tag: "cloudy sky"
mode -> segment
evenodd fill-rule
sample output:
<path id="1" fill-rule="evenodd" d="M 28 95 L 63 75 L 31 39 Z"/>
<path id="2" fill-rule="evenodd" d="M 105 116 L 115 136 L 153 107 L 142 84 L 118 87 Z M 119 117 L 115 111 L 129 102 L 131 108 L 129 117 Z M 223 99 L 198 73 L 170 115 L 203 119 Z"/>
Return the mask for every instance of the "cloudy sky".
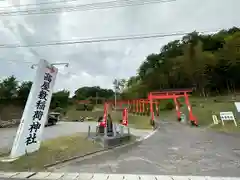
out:
<path id="1" fill-rule="evenodd" d="M 43 42 L 87 38 L 128 35 L 137 34 L 162 33 L 169 33 L 182 31 L 187 32 L 196 31 L 213 31 L 224 28 L 230 28 L 233 26 L 240 26 L 240 13 L 239 9 L 240 5 L 240 0 L 177 0 L 173 2 L 136 6 L 89 11 L 83 11 L 65 12 L 53 14 L 19 16 L 12 16 L 0 17 L 0 44 L 10 44 L 14 43 L 31 44 L 35 42 Z M 85 44 L 81 44 L 58 46 L 31 48 L 5 49 L 0 49 L 0 76 L 1 78 L 14 74 L 20 81 L 25 80 L 32 80 L 35 71 L 30 68 L 31 62 L 36 63 L 41 57 L 51 62 L 67 62 L 71 64 L 68 68 L 60 67 L 55 88 L 55 90 L 66 88 L 72 91 L 81 86 L 89 86 L 98 85 L 105 88 L 112 88 L 112 82 L 114 78 L 126 78 L 136 74 L 136 70 L 148 54 L 158 52 L 162 45 L 172 40 L 181 37 L 170 37 L 166 38 L 160 38 L 140 40 L 134 40 Z M 50 0 L 0 0 L 0 6 L 5 8 L 1 8 L 0 11 L 18 9 L 20 5 L 36 3 L 54 2 Z M 99 0 L 75 0 L 74 4 L 95 3 L 100 2 Z M 35 6 L 37 8 L 52 7 L 56 6 L 56 4 Z M 72 0 L 67 4 L 73 4 Z M 11 9 L 5 9 L 10 5 Z M 20 7 L 23 9 L 28 7 Z"/>

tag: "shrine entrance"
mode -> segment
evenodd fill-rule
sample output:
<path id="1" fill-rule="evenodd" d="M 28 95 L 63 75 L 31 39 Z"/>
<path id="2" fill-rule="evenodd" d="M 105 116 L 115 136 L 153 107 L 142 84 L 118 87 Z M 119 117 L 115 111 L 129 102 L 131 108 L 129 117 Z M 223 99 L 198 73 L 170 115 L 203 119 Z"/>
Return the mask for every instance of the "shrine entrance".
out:
<path id="1" fill-rule="evenodd" d="M 155 100 L 168 99 L 172 99 L 174 100 L 177 116 L 178 121 L 181 121 L 181 116 L 180 105 L 178 101 L 178 98 L 185 98 L 185 104 L 187 105 L 188 113 L 189 120 L 193 126 L 198 126 L 197 118 L 193 115 L 191 106 L 189 100 L 189 94 L 187 94 L 192 92 L 192 90 L 190 89 L 181 89 L 177 90 L 167 90 L 156 92 L 150 92 L 148 95 L 148 99 L 150 103 L 150 107 L 151 119 L 150 123 L 154 126 L 155 124 L 155 119 L 153 107 L 153 101 Z"/>

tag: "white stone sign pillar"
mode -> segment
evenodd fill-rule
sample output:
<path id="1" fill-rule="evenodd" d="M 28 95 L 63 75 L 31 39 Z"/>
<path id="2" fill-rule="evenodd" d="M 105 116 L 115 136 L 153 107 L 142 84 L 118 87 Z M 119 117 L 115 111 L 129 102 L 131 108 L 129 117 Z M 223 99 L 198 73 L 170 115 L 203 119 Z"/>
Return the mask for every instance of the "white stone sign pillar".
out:
<path id="1" fill-rule="evenodd" d="M 11 152 L 10 157 L 11 158 L 15 159 L 25 154 L 37 151 L 40 147 L 43 132 L 48 115 L 48 113 L 52 96 L 53 89 L 58 71 L 58 69 L 45 60 L 40 60 L 37 69 L 36 73 L 25 107 L 21 120 L 13 145 Z"/>

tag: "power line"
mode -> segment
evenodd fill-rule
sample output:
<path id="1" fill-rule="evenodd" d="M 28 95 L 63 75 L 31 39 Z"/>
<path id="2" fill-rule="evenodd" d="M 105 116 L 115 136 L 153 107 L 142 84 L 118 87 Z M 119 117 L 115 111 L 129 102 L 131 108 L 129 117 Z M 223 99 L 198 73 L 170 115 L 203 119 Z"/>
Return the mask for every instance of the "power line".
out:
<path id="1" fill-rule="evenodd" d="M 34 62 L 35 61 L 29 62 L 31 61 L 24 61 L 14 60 L 8 59 L 6 62 L 6 59 L 2 60 L 1 58 L 0 61 L 0 62 L 4 61 L 4 62 L 12 64 L 20 63 L 29 64 L 33 64 Z"/>
<path id="2" fill-rule="evenodd" d="M 79 5 L 62 7 L 50 8 L 39 9 L 35 8 L 35 9 L 22 10 L 6 12 L 0 12 L 0 16 L 8 16 L 31 15 L 46 14 L 59 13 L 64 12 L 83 11 L 95 10 L 106 9 L 116 8 L 132 6 L 138 6 L 152 4 L 163 3 L 177 1 L 175 0 L 123 0 L 119 1 L 112 1 L 96 3 L 87 4 L 83 4 Z"/>
<path id="3" fill-rule="evenodd" d="M 168 2 L 177 1 L 175 0 L 149 0 L 145 1 L 139 0 L 123 0 L 119 1 L 114 1 L 102 2 L 98 3 L 84 4 L 72 6 L 61 7 L 51 8 L 37 9 L 37 8 L 25 10 L 16 11 L 6 12 L 0 12 L 0 15 L 5 16 L 25 15 L 40 14 L 46 14 L 63 12 L 82 11 L 94 10 L 101 9 L 105 9 L 121 7 L 133 6 L 149 4 L 161 3 Z"/>
<path id="4" fill-rule="evenodd" d="M 7 9 L 14 8 L 18 8 L 22 7 L 35 6 L 48 5 L 57 4 L 55 3 L 59 4 L 57 3 L 63 3 L 65 4 L 69 2 L 76 2 L 79 0 L 66 0 L 68 1 L 64 0 L 59 0 L 61 1 L 53 1 L 49 2 L 35 3 L 28 4 L 18 5 L 14 6 L 14 5 L 2 7 L 0 7 L 0 9 L 4 9 L 9 8 Z"/>
<path id="5" fill-rule="evenodd" d="M 101 37 L 97 38 L 89 38 L 81 39 L 73 41 L 72 40 L 58 41 L 52 41 L 44 43 L 37 42 L 33 44 L 24 45 L 18 44 L 0 44 L 0 48 L 17 48 L 36 47 L 57 46 L 63 45 L 82 44 L 96 43 L 103 42 L 110 42 L 119 41 L 132 40 L 143 39 L 158 38 L 176 36 L 182 36 L 187 34 L 190 32 L 172 32 L 174 33 L 166 34 L 161 33 L 153 34 L 140 34 L 136 35 L 120 36 Z M 218 31 L 216 30 L 212 31 L 203 31 L 198 33 L 210 33 Z"/>

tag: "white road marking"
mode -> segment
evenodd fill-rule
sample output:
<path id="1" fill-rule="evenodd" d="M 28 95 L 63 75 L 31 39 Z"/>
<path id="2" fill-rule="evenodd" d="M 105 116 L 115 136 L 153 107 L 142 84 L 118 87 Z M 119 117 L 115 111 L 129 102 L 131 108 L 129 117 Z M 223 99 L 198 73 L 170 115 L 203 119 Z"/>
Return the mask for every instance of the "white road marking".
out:
<path id="1" fill-rule="evenodd" d="M 138 139 L 135 141 L 139 141 L 137 142 L 145 140 L 149 138 L 153 135 L 159 130 L 157 129 L 156 129 L 150 133 L 149 134 Z"/>

